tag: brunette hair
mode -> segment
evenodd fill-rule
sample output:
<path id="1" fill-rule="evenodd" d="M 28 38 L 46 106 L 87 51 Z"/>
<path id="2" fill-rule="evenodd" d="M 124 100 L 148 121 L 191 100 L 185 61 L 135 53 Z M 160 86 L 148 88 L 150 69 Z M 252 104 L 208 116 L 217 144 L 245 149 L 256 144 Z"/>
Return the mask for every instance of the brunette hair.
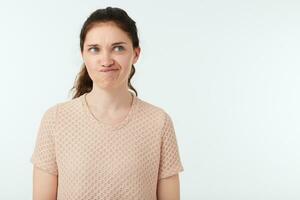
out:
<path id="1" fill-rule="evenodd" d="M 84 48 L 83 48 L 86 35 L 89 30 L 99 23 L 104 22 L 113 22 L 122 30 L 128 35 L 132 42 L 133 48 L 139 47 L 139 42 L 138 33 L 135 21 L 129 17 L 127 13 L 123 9 L 115 7 L 107 7 L 103 9 L 98 9 L 91 13 L 84 23 L 81 30 L 80 35 L 80 49 L 82 53 Z M 73 95 L 72 99 L 80 96 L 85 93 L 92 91 L 93 82 L 88 73 L 85 64 L 83 63 L 80 70 L 75 79 L 74 84 L 70 91 L 73 91 Z M 135 69 L 134 65 L 132 65 L 130 74 L 128 80 L 128 86 L 131 91 L 132 89 L 137 97 L 137 92 L 130 82 L 131 79 L 135 73 Z"/>

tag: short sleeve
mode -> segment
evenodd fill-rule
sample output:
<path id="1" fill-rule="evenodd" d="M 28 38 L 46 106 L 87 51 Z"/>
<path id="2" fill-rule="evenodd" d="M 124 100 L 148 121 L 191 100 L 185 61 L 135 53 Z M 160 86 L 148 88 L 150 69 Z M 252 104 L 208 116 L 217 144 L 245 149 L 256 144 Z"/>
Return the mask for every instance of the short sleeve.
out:
<path id="1" fill-rule="evenodd" d="M 165 112 L 165 120 L 164 125 L 162 131 L 161 149 L 160 156 L 160 160 L 158 178 L 159 179 L 165 178 L 176 174 L 184 170 L 180 157 L 179 150 L 175 133 L 174 126 L 172 120 L 169 115 Z"/>
<path id="2" fill-rule="evenodd" d="M 58 173 L 57 165 L 56 161 L 55 142 L 54 138 L 55 124 L 57 105 L 56 105 L 49 108 L 46 111 L 43 116 L 40 123 L 37 134 L 35 144 L 34 150 L 30 160 L 35 166 L 51 174 L 57 175 Z"/>

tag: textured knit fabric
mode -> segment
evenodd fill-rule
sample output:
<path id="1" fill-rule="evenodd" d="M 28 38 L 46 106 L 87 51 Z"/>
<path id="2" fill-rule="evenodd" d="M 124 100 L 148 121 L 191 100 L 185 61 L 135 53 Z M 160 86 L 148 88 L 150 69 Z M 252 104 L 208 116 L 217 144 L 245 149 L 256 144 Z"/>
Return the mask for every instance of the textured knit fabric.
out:
<path id="1" fill-rule="evenodd" d="M 180 159 L 178 146 L 172 120 L 167 112 L 161 108 L 145 101 L 134 95 L 133 101 L 130 110 L 124 119 L 120 122 L 113 125 L 101 122 L 90 112 L 86 102 L 86 93 L 77 98 L 58 103 L 48 108 L 45 112 L 41 120 L 36 139 L 35 147 L 30 160 L 35 166 L 51 174 L 58 176 L 58 181 L 57 200 L 64 200 L 156 200 L 157 180 L 171 176 L 183 171 L 183 166 Z"/>

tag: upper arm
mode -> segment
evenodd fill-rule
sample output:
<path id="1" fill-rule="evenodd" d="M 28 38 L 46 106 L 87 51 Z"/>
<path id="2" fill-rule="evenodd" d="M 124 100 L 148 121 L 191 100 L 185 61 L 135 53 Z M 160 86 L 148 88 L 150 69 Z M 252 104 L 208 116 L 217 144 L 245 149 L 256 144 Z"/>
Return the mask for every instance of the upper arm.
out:
<path id="1" fill-rule="evenodd" d="M 174 127 L 173 122 L 170 116 L 165 112 L 165 120 L 162 132 L 160 155 L 160 160 L 158 172 L 158 176 L 157 195 L 158 200 L 179 200 L 180 198 L 179 172 L 181 172 L 184 170 L 181 162 L 177 140 Z"/>
<path id="2" fill-rule="evenodd" d="M 162 129 L 161 141 L 160 152 L 160 157 L 158 173 L 158 180 L 169 177 L 175 175 L 184 170 L 183 167 L 180 156 L 179 151 L 179 149 L 175 132 L 175 129 L 171 118 L 166 112 L 165 114 L 165 118 L 164 125 Z"/>
<path id="3" fill-rule="evenodd" d="M 56 200 L 57 196 L 57 190 L 58 176 L 53 174 L 48 173 L 45 171 L 35 166 L 33 168 L 33 200 Z"/>
<path id="4" fill-rule="evenodd" d="M 180 187 L 179 178 L 178 174 L 165 178 L 161 179 L 158 181 L 157 194 L 157 199 L 160 200 L 180 200 Z"/>
<path id="5" fill-rule="evenodd" d="M 39 127 L 35 145 L 34 151 L 31 158 L 31 162 L 33 163 L 33 200 L 52 200 L 56 199 L 57 188 L 58 180 L 58 168 L 56 160 L 55 135 L 54 137 L 55 132 L 55 128 L 56 114 L 57 106 L 53 106 L 46 111 L 43 116 Z"/>

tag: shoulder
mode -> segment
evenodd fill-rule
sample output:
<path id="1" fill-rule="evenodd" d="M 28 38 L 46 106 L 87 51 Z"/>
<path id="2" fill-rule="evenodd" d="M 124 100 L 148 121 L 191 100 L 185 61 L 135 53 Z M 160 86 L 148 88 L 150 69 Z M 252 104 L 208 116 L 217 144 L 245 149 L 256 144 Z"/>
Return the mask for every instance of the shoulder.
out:
<path id="1" fill-rule="evenodd" d="M 172 120 L 170 115 L 168 111 L 164 108 L 163 107 L 145 100 L 139 99 L 140 103 L 139 109 L 141 118 L 145 118 L 148 119 L 154 123 L 159 124 L 160 124 L 161 128 L 163 128 L 166 124 L 171 123 L 172 123 Z"/>
<path id="2" fill-rule="evenodd" d="M 80 108 L 80 97 L 78 97 L 73 99 L 68 100 L 64 100 L 53 104 L 47 108 L 46 109 L 44 113 L 44 117 L 50 118 L 48 117 L 55 118 L 59 115 L 76 111 L 77 110 Z"/>
<path id="3" fill-rule="evenodd" d="M 77 108 L 82 102 L 82 100 L 81 102 L 82 96 L 78 96 L 80 97 L 75 97 L 77 98 L 67 100 L 61 101 L 57 103 L 56 104 L 59 110 L 65 110 Z"/>

